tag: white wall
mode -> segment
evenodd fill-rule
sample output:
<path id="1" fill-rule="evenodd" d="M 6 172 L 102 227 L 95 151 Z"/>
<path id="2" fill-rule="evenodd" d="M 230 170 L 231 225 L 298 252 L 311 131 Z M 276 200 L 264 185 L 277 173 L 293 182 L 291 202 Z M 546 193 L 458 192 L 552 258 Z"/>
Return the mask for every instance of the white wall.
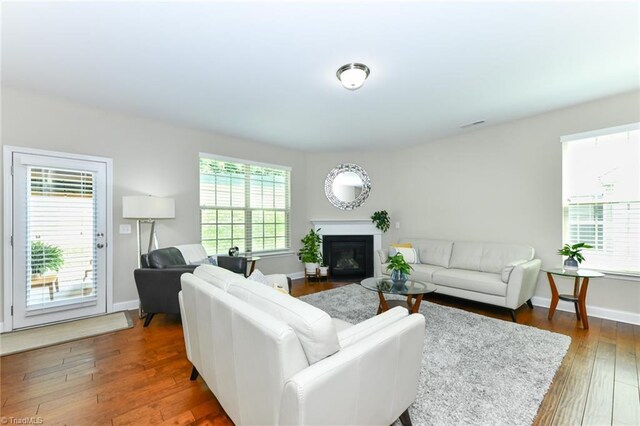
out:
<path id="1" fill-rule="evenodd" d="M 373 188 L 370 199 L 363 207 L 351 212 L 341 212 L 334 208 L 322 196 L 308 197 L 309 218 L 368 218 L 374 210 L 386 209 L 390 214 L 393 228 L 384 237 L 385 244 L 403 237 L 426 237 L 462 240 L 527 243 L 535 248 L 546 267 L 559 267 L 562 259 L 555 254 L 562 242 L 561 165 L 560 136 L 640 121 L 640 92 L 633 92 L 524 119 L 409 148 L 376 152 L 317 154 L 308 154 L 307 191 L 321 194 L 324 178 L 331 167 L 341 162 L 353 162 L 362 166 L 371 175 Z M 640 281 L 602 279 L 592 281 L 588 294 L 588 305 L 640 314 Z M 536 296 L 550 297 L 546 276 L 540 275 Z M 393 229 L 396 221 L 400 221 L 401 229 Z"/>
<path id="2" fill-rule="evenodd" d="M 114 168 L 114 262 L 114 303 L 138 299 L 132 274 L 136 264 L 136 249 L 135 234 L 121 235 L 117 233 L 118 224 L 135 222 L 122 219 L 122 196 L 145 194 L 174 197 L 176 201 L 176 220 L 160 221 L 157 230 L 160 247 L 199 241 L 198 153 L 202 152 L 291 166 L 292 235 L 293 249 L 297 251 L 299 236 L 303 234 L 308 226 L 306 216 L 304 154 L 300 152 L 246 141 L 171 125 L 157 121 L 88 107 L 56 98 L 45 97 L 5 87 L 2 92 L 2 144 L 113 158 Z M 258 267 L 266 273 L 300 271 L 302 267 L 296 256 L 292 255 L 260 260 Z"/>

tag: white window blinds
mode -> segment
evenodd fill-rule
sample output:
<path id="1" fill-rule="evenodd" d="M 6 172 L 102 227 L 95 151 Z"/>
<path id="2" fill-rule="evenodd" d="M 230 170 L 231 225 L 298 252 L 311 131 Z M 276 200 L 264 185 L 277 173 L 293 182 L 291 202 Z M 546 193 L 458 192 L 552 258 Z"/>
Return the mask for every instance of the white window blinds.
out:
<path id="1" fill-rule="evenodd" d="M 94 242 L 94 236 L 96 232 L 96 211 L 95 181 L 93 173 L 69 170 L 35 167 L 29 167 L 27 186 L 27 233 L 29 240 L 27 247 L 27 275 L 29 282 L 27 289 L 27 312 L 31 311 L 71 304 L 96 304 L 97 297 L 96 280 L 96 248 Z"/>
<path id="2" fill-rule="evenodd" d="M 563 234 L 564 243 L 572 244 L 584 242 L 595 247 L 585 251 L 585 260 L 580 267 L 640 276 L 640 145 L 638 124 L 563 138 Z"/>
<path id="3" fill-rule="evenodd" d="M 231 247 L 238 247 L 241 252 L 268 252 L 288 250 L 290 246 L 290 169 L 283 166 L 267 165 L 240 160 L 200 154 L 200 198 L 201 220 L 201 241 L 208 254 L 226 254 Z"/>

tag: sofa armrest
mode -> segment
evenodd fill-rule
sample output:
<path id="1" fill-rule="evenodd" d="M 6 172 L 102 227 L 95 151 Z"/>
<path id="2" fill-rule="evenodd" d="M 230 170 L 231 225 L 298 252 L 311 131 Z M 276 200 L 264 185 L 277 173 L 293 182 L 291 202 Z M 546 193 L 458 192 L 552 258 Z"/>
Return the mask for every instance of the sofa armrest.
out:
<path id="1" fill-rule="evenodd" d="M 374 255 L 374 277 L 378 277 L 382 276 L 383 272 L 383 264 L 387 263 L 389 254 L 388 249 L 381 249 L 376 251 Z"/>
<path id="2" fill-rule="evenodd" d="M 387 424 L 391 424 L 415 401 L 421 367 L 425 330 L 425 318 L 420 314 L 412 314 L 396 322 L 293 375 L 285 384 L 280 407 L 280 425 Z"/>
<path id="3" fill-rule="evenodd" d="M 534 259 L 532 260 L 515 266 L 511 274 L 507 285 L 506 306 L 511 309 L 515 309 L 519 307 L 527 301 L 532 298 L 534 293 L 542 263 L 540 259 Z"/>
<path id="4" fill-rule="evenodd" d="M 373 334 L 399 320 L 408 316 L 408 312 L 406 308 L 398 306 L 350 327 L 339 332 L 338 333 L 338 338 L 341 348 L 343 349 Z"/>

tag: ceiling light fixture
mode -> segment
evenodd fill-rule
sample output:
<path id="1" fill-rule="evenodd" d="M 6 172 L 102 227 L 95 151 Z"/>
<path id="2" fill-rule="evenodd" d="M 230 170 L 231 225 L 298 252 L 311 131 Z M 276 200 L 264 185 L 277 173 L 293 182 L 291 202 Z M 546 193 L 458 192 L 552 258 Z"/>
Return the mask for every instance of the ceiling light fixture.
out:
<path id="1" fill-rule="evenodd" d="M 369 75 L 370 71 L 366 65 L 359 63 L 351 63 L 342 66 L 337 70 L 336 75 L 346 89 L 351 90 L 357 90 L 362 86 Z"/>

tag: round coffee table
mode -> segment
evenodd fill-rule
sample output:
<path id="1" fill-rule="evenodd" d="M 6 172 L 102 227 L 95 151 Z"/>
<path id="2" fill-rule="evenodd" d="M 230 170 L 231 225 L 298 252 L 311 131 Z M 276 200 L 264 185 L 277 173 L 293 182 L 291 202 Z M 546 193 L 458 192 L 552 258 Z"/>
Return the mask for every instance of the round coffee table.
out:
<path id="1" fill-rule="evenodd" d="M 378 308 L 378 314 L 386 311 L 396 306 L 400 306 L 407 307 L 411 313 L 417 313 L 422 299 L 425 294 L 434 292 L 438 289 L 433 284 L 426 282 L 408 279 L 404 285 L 400 286 L 395 285 L 391 279 L 386 277 L 379 277 L 377 278 L 367 278 L 361 281 L 361 285 L 366 289 L 378 292 L 380 302 Z M 385 300 L 384 294 L 390 294 L 407 296 L 406 302 L 399 300 Z"/>

